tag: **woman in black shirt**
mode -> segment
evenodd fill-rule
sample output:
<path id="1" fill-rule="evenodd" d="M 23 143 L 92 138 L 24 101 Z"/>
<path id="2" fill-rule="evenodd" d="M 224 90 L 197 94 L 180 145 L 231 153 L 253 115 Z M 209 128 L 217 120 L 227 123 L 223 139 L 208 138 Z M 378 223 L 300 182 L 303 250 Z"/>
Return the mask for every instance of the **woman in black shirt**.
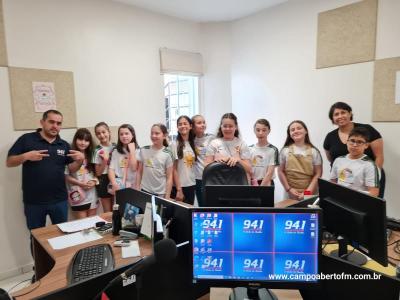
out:
<path id="1" fill-rule="evenodd" d="M 383 140 L 381 135 L 375 128 L 368 124 L 353 123 L 353 115 L 351 107 L 347 104 L 343 102 L 337 102 L 331 106 L 329 113 L 329 117 L 333 124 L 337 125 L 338 128 L 328 133 L 324 141 L 324 148 L 328 159 L 332 165 L 333 161 L 340 156 L 346 155 L 348 152 L 346 143 L 347 143 L 349 132 L 355 127 L 363 127 L 367 129 L 369 133 L 370 144 L 364 153 L 374 160 L 377 166 L 381 170 L 380 183 L 380 190 L 379 197 L 383 197 L 385 185 L 385 174 L 383 168 L 384 157 L 383 152 Z"/>

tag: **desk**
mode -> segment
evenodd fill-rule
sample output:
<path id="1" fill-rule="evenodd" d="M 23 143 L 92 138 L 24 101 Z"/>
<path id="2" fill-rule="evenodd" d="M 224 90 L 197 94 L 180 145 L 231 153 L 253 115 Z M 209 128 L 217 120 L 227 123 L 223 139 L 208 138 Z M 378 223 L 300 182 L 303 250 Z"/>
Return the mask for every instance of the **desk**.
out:
<path id="1" fill-rule="evenodd" d="M 47 239 L 63 235 L 59 228 L 55 225 L 45 227 L 32 230 L 32 237 L 36 277 L 38 281 L 27 287 L 12 294 L 17 300 L 30 299 L 43 295 L 50 292 L 67 286 L 67 270 L 75 253 L 80 249 L 93 245 L 105 243 L 112 244 L 117 238 L 110 233 L 104 236 L 104 238 L 91 242 L 59 250 L 54 250 L 49 243 Z M 112 247 L 115 261 L 115 266 L 120 267 L 137 261 L 140 257 L 123 259 L 121 256 L 121 247 Z M 152 254 L 151 242 L 143 239 L 139 239 L 139 244 L 142 256 Z M 111 219 L 111 213 L 107 213 L 100 216 L 109 222 Z"/>

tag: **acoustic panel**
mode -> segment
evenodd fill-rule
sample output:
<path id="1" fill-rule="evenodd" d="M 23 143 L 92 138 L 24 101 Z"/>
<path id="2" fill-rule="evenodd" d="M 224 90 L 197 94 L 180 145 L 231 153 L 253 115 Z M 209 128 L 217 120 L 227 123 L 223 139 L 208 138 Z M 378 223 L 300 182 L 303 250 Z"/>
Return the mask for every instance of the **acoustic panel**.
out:
<path id="1" fill-rule="evenodd" d="M 375 59 L 377 16 L 377 12 L 378 0 L 366 0 L 335 9 L 319 13 L 318 18 L 317 53 L 317 57 L 316 68 L 322 68 L 371 61 Z"/>
<path id="2" fill-rule="evenodd" d="M 397 85 L 399 81 L 398 77 L 400 70 L 400 57 L 384 59 L 375 61 L 374 78 L 373 103 L 373 121 L 389 122 L 393 121 L 400 122 L 400 104 L 396 102 L 396 89 L 400 89 Z"/>
<path id="3" fill-rule="evenodd" d="M 35 112 L 34 97 L 34 88 L 36 83 L 47 83 L 54 87 L 56 105 L 56 109 L 63 114 L 63 128 L 72 128 L 76 127 L 76 113 L 74 91 L 73 72 L 49 70 L 9 67 L 9 73 L 11 100 L 12 107 L 14 130 L 27 130 L 39 128 L 39 121 L 42 116 L 43 112 Z"/>

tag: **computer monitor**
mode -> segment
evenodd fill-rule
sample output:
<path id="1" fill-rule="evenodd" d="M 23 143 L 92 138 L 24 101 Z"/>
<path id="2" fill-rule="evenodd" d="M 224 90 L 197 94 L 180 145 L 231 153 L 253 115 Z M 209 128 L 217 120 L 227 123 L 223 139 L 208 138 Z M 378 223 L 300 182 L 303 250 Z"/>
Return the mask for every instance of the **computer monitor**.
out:
<path id="1" fill-rule="evenodd" d="M 339 251 L 332 253 L 360 265 L 366 262 L 366 258 L 356 252 L 348 253 L 346 244 L 350 244 L 355 248 L 378 262 L 384 266 L 388 265 L 387 252 L 386 221 L 386 202 L 382 199 L 321 179 L 318 180 L 320 200 L 319 205 L 323 210 L 324 224 L 326 230 L 335 235 L 340 236 L 339 241 Z"/>
<path id="2" fill-rule="evenodd" d="M 274 207 L 274 186 L 259 186 L 237 185 L 206 185 L 204 188 L 204 206 L 207 207 Z"/>
<path id="3" fill-rule="evenodd" d="M 191 213 L 192 225 L 192 279 L 194 283 L 205 283 L 210 286 L 264 288 L 275 288 L 296 289 L 314 286 L 319 283 L 319 263 L 321 252 L 321 216 L 320 209 L 300 208 L 194 208 Z"/>
<path id="4" fill-rule="evenodd" d="M 325 276 L 321 281 L 319 286 L 315 289 L 299 290 L 304 300 L 319 300 L 356 299 L 371 299 L 388 300 L 399 299 L 400 285 L 399 279 L 373 270 L 352 264 L 333 256 L 321 255 L 321 271 Z"/>
<path id="5" fill-rule="evenodd" d="M 144 213 L 146 205 L 146 203 L 151 202 L 151 199 L 152 195 L 146 192 L 145 192 L 130 188 L 127 188 L 116 191 L 116 203 L 119 204 L 120 208 L 120 213 L 123 214 L 124 212 L 125 207 L 126 203 L 132 204 L 140 209 L 140 213 Z"/>

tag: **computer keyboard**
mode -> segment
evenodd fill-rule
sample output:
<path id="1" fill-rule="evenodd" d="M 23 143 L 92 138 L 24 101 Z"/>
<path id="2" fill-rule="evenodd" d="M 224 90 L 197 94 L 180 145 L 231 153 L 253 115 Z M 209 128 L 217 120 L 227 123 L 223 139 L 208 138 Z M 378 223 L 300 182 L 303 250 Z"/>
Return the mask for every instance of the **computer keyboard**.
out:
<path id="1" fill-rule="evenodd" d="M 68 276 L 69 284 L 75 283 L 83 280 L 89 278 L 96 276 L 96 275 L 110 271 L 114 269 L 114 259 L 112 250 L 109 244 L 101 244 L 99 245 L 91 246 L 80 250 L 76 253 L 70 265 Z"/>

